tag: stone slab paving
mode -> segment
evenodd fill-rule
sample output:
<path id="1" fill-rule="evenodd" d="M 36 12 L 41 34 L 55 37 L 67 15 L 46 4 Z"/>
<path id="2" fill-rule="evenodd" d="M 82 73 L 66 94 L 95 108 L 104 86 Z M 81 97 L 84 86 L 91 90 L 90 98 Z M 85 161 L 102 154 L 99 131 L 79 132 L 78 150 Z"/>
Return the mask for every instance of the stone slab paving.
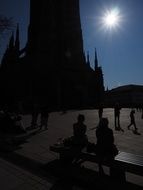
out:
<path id="1" fill-rule="evenodd" d="M 29 172 L 24 170 L 17 166 L 5 160 L 1 159 L 0 160 L 0 189 L 3 190 L 38 190 L 36 189 L 42 190 L 46 190 L 51 188 L 52 184 L 47 182 L 48 181 L 44 180 L 37 176 L 33 175 Z"/>
<path id="2" fill-rule="evenodd" d="M 63 138 L 68 137 L 72 135 L 72 126 L 74 122 L 76 122 L 79 113 L 84 114 L 86 119 L 85 123 L 87 126 L 87 134 L 90 142 L 96 142 L 95 130 L 90 130 L 90 128 L 97 126 L 99 121 L 98 114 L 97 110 L 81 110 L 77 111 L 72 110 L 65 113 L 58 112 L 54 112 L 50 114 L 48 126 L 50 128 L 47 130 L 43 130 L 38 133 L 30 138 L 27 143 L 23 144 L 21 149 L 15 151 L 16 154 L 26 157 L 29 159 L 36 161 L 42 164 L 45 164 L 58 158 L 57 154 L 50 151 L 49 146 L 55 143 L 59 138 Z M 130 122 L 129 114 L 131 109 L 121 109 L 121 116 L 120 118 L 121 126 L 124 130 L 124 132 L 119 131 L 115 131 L 114 126 L 114 110 L 110 108 L 104 110 L 103 117 L 108 117 L 109 121 L 109 125 L 113 130 L 115 139 L 115 143 L 119 149 L 119 150 L 138 154 L 143 156 L 143 119 L 141 119 L 141 112 L 136 112 L 135 116 L 139 134 L 134 134 L 132 130 L 127 130 L 127 126 Z M 129 174 L 128 176 L 128 180 L 143 186 L 143 179 L 142 177 Z M 25 181 L 23 184 L 23 179 L 19 178 L 19 183 L 14 185 L 16 190 L 21 189 L 28 189 L 27 186 L 30 183 Z M 23 122 L 26 128 L 30 125 L 31 115 L 23 115 Z M 41 184 L 34 181 L 34 185 L 37 184 L 33 188 L 33 181 L 32 184 L 32 188 L 43 189 L 46 187 L 44 186 L 39 188 L 38 186 Z M 89 168 L 97 168 L 97 166 L 93 164 L 89 164 Z M 47 189 L 52 189 L 49 182 Z M 10 180 L 17 177 L 18 176 L 12 176 Z M 40 115 L 38 121 L 40 123 Z M 73 189 L 81 189 L 76 187 Z M 2 172 L 7 172 L 5 171 L 2 170 Z M 14 181 L 16 180 L 12 180 L 12 182 Z M 1 170 L 1 163 L 0 168 Z"/>

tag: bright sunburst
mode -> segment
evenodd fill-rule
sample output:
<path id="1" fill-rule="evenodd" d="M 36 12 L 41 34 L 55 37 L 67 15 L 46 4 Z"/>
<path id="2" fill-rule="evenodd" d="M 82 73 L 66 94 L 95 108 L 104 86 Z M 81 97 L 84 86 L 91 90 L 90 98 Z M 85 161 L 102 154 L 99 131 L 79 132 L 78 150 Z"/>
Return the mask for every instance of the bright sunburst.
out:
<path id="1" fill-rule="evenodd" d="M 117 11 L 112 10 L 106 14 L 104 20 L 105 24 L 110 27 L 115 27 L 119 22 L 119 16 Z"/>
<path id="2" fill-rule="evenodd" d="M 118 8 L 112 8 L 112 9 L 104 11 L 104 13 L 100 19 L 100 23 L 103 29 L 106 30 L 118 29 L 119 28 L 121 24 L 122 18 L 121 14 Z"/>

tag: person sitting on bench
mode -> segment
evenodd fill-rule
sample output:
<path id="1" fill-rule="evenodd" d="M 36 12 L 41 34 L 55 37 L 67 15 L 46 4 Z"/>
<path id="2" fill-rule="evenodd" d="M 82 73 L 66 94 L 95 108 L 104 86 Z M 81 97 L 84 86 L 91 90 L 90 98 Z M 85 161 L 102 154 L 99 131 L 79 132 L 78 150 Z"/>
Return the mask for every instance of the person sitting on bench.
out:
<path id="1" fill-rule="evenodd" d="M 109 122 L 107 118 L 101 118 L 97 127 L 96 130 L 97 143 L 93 145 L 92 146 L 92 151 L 89 151 L 96 153 L 98 159 L 99 171 L 100 174 L 104 174 L 104 171 L 102 167 L 102 163 L 106 160 L 108 160 L 112 161 L 117 154 L 118 154 L 118 150 L 114 143 L 114 138 L 112 128 L 111 130 L 108 126 Z"/>
<path id="2" fill-rule="evenodd" d="M 64 145 L 66 146 L 70 146 L 70 158 L 72 163 L 75 164 L 80 164 L 80 158 L 79 160 L 81 150 L 85 147 L 86 147 L 88 143 L 88 139 L 86 133 L 87 127 L 84 123 L 85 119 L 85 116 L 83 114 L 79 114 L 77 118 L 77 122 L 73 124 L 73 136 L 72 136 L 68 138 L 64 139 Z"/>

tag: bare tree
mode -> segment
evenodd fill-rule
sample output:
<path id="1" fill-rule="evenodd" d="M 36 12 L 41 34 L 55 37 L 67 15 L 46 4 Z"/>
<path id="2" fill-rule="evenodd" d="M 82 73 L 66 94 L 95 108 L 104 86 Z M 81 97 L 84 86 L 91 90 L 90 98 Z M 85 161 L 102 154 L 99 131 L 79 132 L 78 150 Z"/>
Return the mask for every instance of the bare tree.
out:
<path id="1" fill-rule="evenodd" d="M 14 25 L 12 19 L 13 18 L 9 18 L 5 16 L 1 15 L 0 16 L 0 35 L 5 34 L 3 33 L 7 30 L 11 30 Z"/>

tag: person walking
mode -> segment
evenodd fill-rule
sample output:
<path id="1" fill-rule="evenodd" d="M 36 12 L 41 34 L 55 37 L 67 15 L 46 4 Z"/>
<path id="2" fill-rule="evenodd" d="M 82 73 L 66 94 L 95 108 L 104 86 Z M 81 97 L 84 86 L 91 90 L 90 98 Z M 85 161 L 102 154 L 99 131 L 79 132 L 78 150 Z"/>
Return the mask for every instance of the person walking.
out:
<path id="1" fill-rule="evenodd" d="M 131 110 L 130 115 L 130 123 L 127 128 L 128 128 L 129 131 L 131 129 L 129 128 L 133 125 L 136 132 L 137 130 L 135 119 L 135 110 Z"/>
<path id="2" fill-rule="evenodd" d="M 98 109 L 98 113 L 99 119 L 101 119 L 103 115 L 103 106 L 101 104 Z"/>
<path id="3" fill-rule="evenodd" d="M 115 126 L 115 130 L 121 131 L 123 132 L 125 131 L 121 128 L 120 123 L 120 112 L 121 108 L 118 103 L 116 103 L 114 108 L 114 112 Z"/>

